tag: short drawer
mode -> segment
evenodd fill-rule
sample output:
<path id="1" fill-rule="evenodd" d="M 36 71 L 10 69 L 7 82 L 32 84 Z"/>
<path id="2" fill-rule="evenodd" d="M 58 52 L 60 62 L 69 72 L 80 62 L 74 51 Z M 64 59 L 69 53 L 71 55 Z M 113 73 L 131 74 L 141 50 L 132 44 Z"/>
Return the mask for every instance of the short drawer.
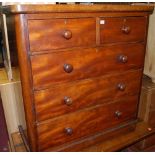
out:
<path id="1" fill-rule="evenodd" d="M 33 52 L 48 50 L 53 49 L 59 49 L 75 47 L 84 46 L 91 46 L 95 45 L 96 41 L 96 22 L 95 18 L 86 18 L 76 19 L 72 18 L 74 19 L 58 19 L 38 20 L 28 20 L 29 37 L 30 45 L 30 51 Z"/>
<path id="2" fill-rule="evenodd" d="M 48 54 L 43 54 L 39 55 L 31 56 L 32 71 L 34 88 L 36 89 L 49 87 L 51 85 L 66 82 L 94 77 L 105 75 L 109 73 L 119 72 L 131 69 L 135 69 L 140 68 L 143 66 L 144 56 L 144 45 L 142 44 L 126 44 L 128 45 L 107 46 L 100 48 L 79 49 L 77 50 L 70 50 L 63 52 L 54 53 Z"/>
<path id="3" fill-rule="evenodd" d="M 147 18 L 145 17 L 116 17 L 114 18 L 101 18 L 100 21 L 100 40 L 101 44 L 107 43 L 124 42 L 133 42 L 144 41 L 146 36 L 147 24 Z"/>
<path id="4" fill-rule="evenodd" d="M 138 96 L 131 96 L 124 99 L 123 99 L 114 103 L 110 103 L 105 105 L 98 105 L 92 108 L 88 108 L 78 112 L 65 115 L 61 117 L 59 117 L 47 123 L 39 124 L 37 128 L 38 134 L 38 141 L 39 151 L 45 150 L 45 149 L 66 143 L 77 139 L 82 137 L 86 137 L 96 133 L 99 132 L 103 131 L 107 129 L 115 127 L 121 124 L 122 123 L 126 123 L 129 121 L 136 119 L 137 110 Z"/>
<path id="5" fill-rule="evenodd" d="M 53 88 L 34 92 L 35 107 L 36 111 L 36 116 L 38 121 L 41 121 L 49 119 L 65 114 L 71 113 L 81 109 L 85 107 L 92 106 L 94 106 L 98 104 L 103 104 L 109 101 L 115 100 L 128 95 L 138 94 L 140 90 L 140 83 L 142 74 L 142 70 L 137 70 L 135 71 L 131 71 L 120 74 L 98 78 L 86 80 L 83 80 L 78 82 L 67 84 L 62 84 L 58 86 L 53 87 Z"/>

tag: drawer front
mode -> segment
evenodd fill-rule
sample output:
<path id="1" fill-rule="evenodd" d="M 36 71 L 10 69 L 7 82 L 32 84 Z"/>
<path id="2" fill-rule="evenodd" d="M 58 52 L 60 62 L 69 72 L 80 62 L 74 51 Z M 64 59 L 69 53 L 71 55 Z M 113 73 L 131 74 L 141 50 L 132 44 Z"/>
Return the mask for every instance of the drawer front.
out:
<path id="1" fill-rule="evenodd" d="M 100 21 L 100 34 L 101 44 L 107 43 L 120 42 L 131 42 L 144 41 L 146 35 L 147 25 L 147 18 L 145 17 L 117 17 L 115 18 L 101 18 Z"/>
<path id="2" fill-rule="evenodd" d="M 91 106 L 96 104 L 100 104 L 109 101 L 115 100 L 120 98 L 126 95 L 137 94 L 139 93 L 140 87 L 140 83 L 142 74 L 142 70 L 137 70 L 139 71 L 131 71 L 123 73 L 119 75 L 108 76 L 100 78 L 98 78 L 87 80 L 80 81 L 75 83 L 67 84 L 60 85 L 49 89 L 38 91 L 36 91 L 34 96 L 35 100 L 35 106 L 37 118 L 38 121 L 41 121 L 59 116 L 61 115 L 70 113 L 85 107 Z"/>
<path id="3" fill-rule="evenodd" d="M 126 97 L 126 98 L 119 101 L 117 101 L 114 103 L 103 105 L 98 105 L 92 108 L 88 108 L 82 111 L 65 115 L 54 120 L 50 122 L 38 125 L 37 129 L 38 133 L 38 142 L 39 150 L 41 151 L 48 148 L 49 147 L 53 147 L 57 145 L 60 145 L 73 140 L 86 136 L 88 136 L 97 132 L 105 130 L 116 126 L 129 121 L 135 119 L 136 117 L 137 110 L 138 96 Z"/>
<path id="4" fill-rule="evenodd" d="M 96 49 L 96 48 L 77 50 L 73 50 L 62 52 L 49 54 L 37 55 L 31 57 L 32 70 L 33 78 L 33 82 L 35 89 L 47 87 L 49 87 L 49 85 L 76 80 L 89 78 L 107 74 L 108 73 L 119 72 L 131 69 L 141 68 L 143 66 L 144 56 L 144 45 L 142 44 L 129 44 L 127 45 L 107 46 L 100 48 Z"/>
<path id="5" fill-rule="evenodd" d="M 53 49 L 58 49 L 74 47 L 85 46 L 91 46 L 95 45 L 96 41 L 96 22 L 95 18 L 84 18 L 82 19 L 59 19 L 39 20 L 29 20 L 28 23 L 29 35 L 30 47 L 30 51 L 33 52 L 48 50 Z"/>

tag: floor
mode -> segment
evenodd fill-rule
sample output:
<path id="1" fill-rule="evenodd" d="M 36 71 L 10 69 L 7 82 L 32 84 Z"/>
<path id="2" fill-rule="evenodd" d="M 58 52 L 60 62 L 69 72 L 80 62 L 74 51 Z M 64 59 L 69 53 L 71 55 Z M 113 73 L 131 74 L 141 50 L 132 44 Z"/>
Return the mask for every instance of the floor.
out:
<path id="1" fill-rule="evenodd" d="M 13 140 L 14 150 L 17 152 L 26 152 L 26 149 L 23 143 L 23 141 L 19 132 L 16 132 L 11 135 Z"/>
<path id="2" fill-rule="evenodd" d="M 8 78 L 5 68 L 0 68 L 0 84 L 4 84 L 16 81 L 19 81 L 20 80 L 19 69 L 14 67 L 13 69 L 12 67 L 12 71 L 14 79 L 11 81 L 8 80 Z"/>

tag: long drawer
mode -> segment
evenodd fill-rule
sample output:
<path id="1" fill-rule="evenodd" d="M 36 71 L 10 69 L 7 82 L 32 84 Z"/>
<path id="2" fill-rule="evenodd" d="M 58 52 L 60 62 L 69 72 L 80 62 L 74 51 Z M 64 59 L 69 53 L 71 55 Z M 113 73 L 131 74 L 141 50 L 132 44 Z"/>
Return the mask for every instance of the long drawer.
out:
<path id="1" fill-rule="evenodd" d="M 110 46 L 106 46 L 99 48 L 82 49 L 66 51 L 57 53 L 47 54 L 43 54 L 39 55 L 31 56 L 32 71 L 34 88 L 37 89 L 49 87 L 51 85 L 66 82 L 94 77 L 105 75 L 108 73 L 120 72 L 125 70 L 141 68 L 143 66 L 144 56 L 144 45 L 142 44 L 128 44 L 124 45 Z"/>
<path id="2" fill-rule="evenodd" d="M 29 36 L 30 46 L 30 50 L 31 52 L 35 52 L 47 50 L 67 48 L 83 46 L 92 46 L 96 44 L 96 19 L 94 18 L 71 18 L 69 19 L 66 18 L 62 19 L 58 19 L 38 20 L 28 20 Z"/>
<path id="3" fill-rule="evenodd" d="M 137 94 L 139 93 L 140 87 L 140 83 L 142 74 L 142 70 L 137 70 L 133 71 L 130 71 L 119 74 L 97 78 L 75 82 L 68 84 L 63 84 L 44 90 L 34 92 L 36 115 L 38 121 L 41 121 L 53 118 L 61 115 L 70 113 L 83 108 L 85 107 L 92 106 L 96 104 L 100 104 L 109 101 L 115 100 L 120 98 L 126 95 Z"/>
<path id="4" fill-rule="evenodd" d="M 52 120 L 52 121 L 41 124 L 39 124 L 37 128 L 38 134 L 38 142 L 39 150 L 41 151 L 50 147 L 54 147 L 54 146 L 63 144 L 66 142 L 72 141 L 81 137 L 88 136 L 97 132 L 99 132 L 116 126 L 121 124 L 132 120 L 136 118 L 137 110 L 138 96 L 129 96 L 119 101 L 115 101 L 115 103 L 111 103 L 103 105 L 103 104 L 80 111 L 66 115 L 57 118 Z"/>

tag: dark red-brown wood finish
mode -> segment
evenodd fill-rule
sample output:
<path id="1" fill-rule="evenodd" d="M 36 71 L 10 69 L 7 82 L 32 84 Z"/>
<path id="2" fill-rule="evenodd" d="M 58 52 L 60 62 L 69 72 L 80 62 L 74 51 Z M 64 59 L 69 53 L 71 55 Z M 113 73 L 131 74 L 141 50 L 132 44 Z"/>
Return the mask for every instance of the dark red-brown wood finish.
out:
<path id="1" fill-rule="evenodd" d="M 118 99 L 124 96 L 130 95 L 134 95 L 139 93 L 139 89 L 141 76 L 142 74 L 142 70 L 136 70 L 134 71 L 125 72 L 123 73 L 114 75 L 110 75 L 91 79 L 80 81 L 73 82 L 69 84 L 63 84 L 52 87 L 48 89 L 39 91 L 35 91 L 34 95 L 35 101 L 37 120 L 40 121 L 45 120 L 62 115 L 63 114 L 67 114 L 82 108 L 92 106 L 98 104 L 104 103 Z"/>
<path id="2" fill-rule="evenodd" d="M 33 79 L 34 88 L 37 89 L 50 87 L 48 86 L 56 84 L 60 83 L 67 82 L 68 82 L 72 80 L 78 80 L 95 77 L 124 71 L 131 69 L 136 69 L 141 68 L 143 67 L 144 55 L 144 45 L 143 43 L 141 44 L 132 44 L 122 45 L 108 46 L 97 48 L 92 48 L 73 50 L 61 52 L 55 52 L 51 54 L 44 54 L 32 56 L 31 59 Z M 70 68 L 66 68 L 68 64 Z M 66 70 L 70 69 L 70 71 Z M 126 59 L 128 60 L 123 60 Z"/>
<path id="3" fill-rule="evenodd" d="M 27 26 L 25 20 L 26 22 L 26 18 L 25 15 L 21 14 L 19 15 L 15 15 L 15 25 L 16 39 L 16 43 L 17 47 L 18 57 L 20 72 L 22 87 L 24 104 L 26 118 L 27 130 L 29 141 L 31 151 L 32 150 L 37 150 L 36 142 L 37 138 L 36 134 L 35 115 L 35 111 L 33 103 L 33 93 L 31 69 L 30 58 L 28 54 L 28 36 L 26 26 Z"/>
<path id="4" fill-rule="evenodd" d="M 38 139 L 39 147 L 41 151 L 48 148 L 50 146 L 54 146 L 66 143 L 67 142 L 72 140 L 76 140 L 77 138 L 84 137 L 91 135 L 95 133 L 103 131 L 106 129 L 121 125 L 121 123 L 130 121 L 134 119 L 135 120 L 137 107 L 138 99 L 137 95 L 132 97 L 131 96 L 124 98 L 120 101 L 117 101 L 113 103 L 101 104 L 94 107 L 87 108 L 83 110 L 56 118 L 49 122 L 42 124 L 38 125 L 38 133 L 39 137 Z M 130 108 L 126 108 L 126 105 L 130 105 Z M 51 136 L 53 140 L 49 139 Z"/>
<path id="5" fill-rule="evenodd" d="M 96 22 L 95 18 L 81 18 L 83 19 L 77 18 L 68 19 L 64 18 L 66 19 L 59 19 L 39 20 L 29 20 L 28 23 L 29 34 L 30 46 L 30 51 L 34 52 L 39 51 L 41 51 L 53 49 L 57 49 L 73 47 L 90 46 L 95 45 L 96 35 Z M 40 46 L 37 46 L 39 42 Z M 79 37 L 79 36 L 83 36 L 84 37 Z M 46 27 L 46 29 L 43 28 Z"/>
<path id="6" fill-rule="evenodd" d="M 15 33 L 9 40 L 16 40 L 13 45 L 16 47 L 18 55 L 22 86 L 25 111 L 29 144 L 31 151 L 79 151 L 98 142 L 103 140 L 110 131 L 113 135 L 117 136 L 117 130 L 124 127 L 133 129 L 137 116 L 139 97 L 144 60 L 147 33 L 148 19 L 149 14 L 153 11 L 153 7 L 143 6 L 115 5 L 94 5 L 90 6 L 80 5 L 19 5 L 17 6 L 9 6 L 3 8 L 3 13 L 6 13 L 8 27 L 12 27 L 12 29 Z M 15 21 L 10 23 L 9 20 Z"/>

